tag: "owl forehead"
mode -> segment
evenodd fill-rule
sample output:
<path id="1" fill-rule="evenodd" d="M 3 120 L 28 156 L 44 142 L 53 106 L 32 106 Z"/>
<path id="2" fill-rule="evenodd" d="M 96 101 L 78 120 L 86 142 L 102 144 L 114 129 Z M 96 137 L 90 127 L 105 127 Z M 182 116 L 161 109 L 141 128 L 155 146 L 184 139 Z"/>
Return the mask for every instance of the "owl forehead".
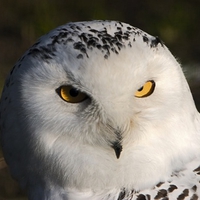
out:
<path id="1" fill-rule="evenodd" d="M 122 50 L 127 49 L 133 48 L 139 44 L 149 48 L 149 49 L 153 49 L 157 48 L 159 44 L 163 46 L 162 42 L 156 37 L 150 35 L 137 28 L 136 28 L 124 23 L 112 21 L 94 21 L 90 22 L 83 22 L 69 23 L 65 25 L 61 26 L 44 36 L 29 50 L 28 54 L 41 58 L 45 61 L 52 59 L 56 59 L 59 53 L 63 53 L 63 51 L 70 56 L 76 59 L 91 59 L 91 53 L 95 51 L 96 52 L 105 59 L 109 59 L 110 55 L 114 54 L 118 55 Z"/>
<path id="2" fill-rule="evenodd" d="M 68 72 L 75 77 L 76 82 L 85 71 L 84 77 L 90 79 L 91 79 L 92 74 L 97 74 L 100 69 L 103 78 L 103 72 L 112 74 L 113 71 L 121 73 L 122 67 L 128 65 L 130 60 L 127 62 L 126 58 L 131 58 L 131 62 L 135 59 L 142 60 L 147 57 L 151 58 L 150 53 L 154 54 L 156 51 L 160 52 L 161 48 L 165 47 L 159 39 L 148 34 L 139 29 L 124 23 L 113 21 L 92 21 L 90 22 L 83 22 L 69 23 L 53 30 L 39 39 L 25 54 L 14 67 L 10 74 L 17 72 L 20 66 L 28 73 L 27 67 L 32 68 L 31 73 L 41 74 L 45 77 L 58 77 L 63 76 L 63 81 L 65 77 L 63 70 Z M 101 70 L 103 65 L 105 70 Z M 91 73 L 87 73 L 89 69 Z M 127 76 L 125 72 L 123 76 Z M 94 65 L 96 68 L 92 69 Z M 35 68 L 37 65 L 37 71 Z M 39 78 L 41 75 L 37 75 Z"/>

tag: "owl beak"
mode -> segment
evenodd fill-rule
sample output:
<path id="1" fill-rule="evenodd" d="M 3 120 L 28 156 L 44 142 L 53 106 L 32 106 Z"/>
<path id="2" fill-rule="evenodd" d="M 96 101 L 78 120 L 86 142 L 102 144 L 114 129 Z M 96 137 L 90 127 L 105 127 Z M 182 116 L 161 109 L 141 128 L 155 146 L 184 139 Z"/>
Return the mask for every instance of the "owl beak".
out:
<path id="1" fill-rule="evenodd" d="M 117 141 L 112 144 L 112 148 L 114 149 L 117 159 L 119 159 L 120 156 L 123 148 L 120 142 L 118 141 Z"/>
<path id="2" fill-rule="evenodd" d="M 122 144 L 122 137 L 120 129 L 119 128 L 114 131 L 114 132 L 116 136 L 116 140 L 113 142 L 112 143 L 111 147 L 114 149 L 116 157 L 117 157 L 118 160 L 120 156 L 123 148 L 121 142 Z"/>

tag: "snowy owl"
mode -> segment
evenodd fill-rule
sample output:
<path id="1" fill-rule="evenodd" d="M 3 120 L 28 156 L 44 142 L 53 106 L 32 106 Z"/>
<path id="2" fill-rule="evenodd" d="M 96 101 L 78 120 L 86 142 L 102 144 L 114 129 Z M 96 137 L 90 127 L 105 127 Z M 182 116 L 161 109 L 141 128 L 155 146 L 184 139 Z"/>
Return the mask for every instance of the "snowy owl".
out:
<path id="1" fill-rule="evenodd" d="M 0 108 L 1 116 L 1 142 L 5 159 L 13 176 L 27 192 L 29 200 L 149 200 L 156 199 L 169 200 L 180 200 L 185 199 L 196 200 L 200 194 L 200 117 L 195 105 L 188 85 L 179 63 L 175 59 L 161 40 L 127 24 L 115 21 L 92 21 L 71 23 L 61 26 L 40 38 L 24 55 L 15 65 L 6 81 L 2 95 Z"/>

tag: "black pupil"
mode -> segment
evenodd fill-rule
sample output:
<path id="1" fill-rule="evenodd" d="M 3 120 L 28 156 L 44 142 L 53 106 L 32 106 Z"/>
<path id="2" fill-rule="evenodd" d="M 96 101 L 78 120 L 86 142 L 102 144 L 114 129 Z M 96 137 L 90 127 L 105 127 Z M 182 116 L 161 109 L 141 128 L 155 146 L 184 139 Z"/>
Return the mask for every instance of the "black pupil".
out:
<path id="1" fill-rule="evenodd" d="M 76 89 L 72 88 L 71 90 L 70 88 L 69 94 L 73 97 L 77 97 L 79 93 L 80 92 Z"/>
<path id="2" fill-rule="evenodd" d="M 138 89 L 138 91 L 142 91 L 143 89 L 143 85 L 142 87 Z"/>

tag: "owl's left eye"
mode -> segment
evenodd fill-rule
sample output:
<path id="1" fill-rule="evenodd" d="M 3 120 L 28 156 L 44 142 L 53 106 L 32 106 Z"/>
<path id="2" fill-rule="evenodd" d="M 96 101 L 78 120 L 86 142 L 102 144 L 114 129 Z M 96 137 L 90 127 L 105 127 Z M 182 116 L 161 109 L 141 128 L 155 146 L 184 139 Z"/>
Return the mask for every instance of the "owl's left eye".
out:
<path id="1" fill-rule="evenodd" d="M 57 92 L 61 98 L 67 102 L 72 103 L 79 103 L 83 101 L 89 97 L 84 93 L 78 90 L 70 85 L 63 85 L 65 86 L 61 86 L 58 90 L 57 88 Z"/>
<path id="2" fill-rule="evenodd" d="M 155 82 L 152 80 L 148 81 L 141 87 L 141 88 L 136 91 L 135 96 L 136 97 L 141 98 L 149 96 L 154 92 L 155 86 Z"/>

